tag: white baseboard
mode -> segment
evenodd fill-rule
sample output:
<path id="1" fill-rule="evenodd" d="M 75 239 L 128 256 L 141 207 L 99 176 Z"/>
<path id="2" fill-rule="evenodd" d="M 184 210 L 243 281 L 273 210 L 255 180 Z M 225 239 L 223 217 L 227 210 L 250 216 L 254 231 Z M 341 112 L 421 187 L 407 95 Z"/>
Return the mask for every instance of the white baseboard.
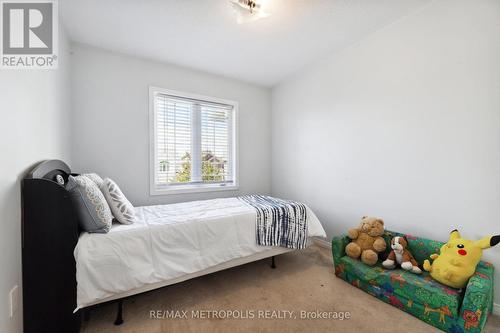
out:
<path id="1" fill-rule="evenodd" d="M 319 246 L 322 247 L 326 248 L 331 249 L 331 243 L 323 238 L 315 237 L 313 237 L 314 243 Z"/>
<path id="2" fill-rule="evenodd" d="M 498 304 L 494 303 L 493 306 L 493 314 L 498 315 L 500 316 L 500 304 Z"/>

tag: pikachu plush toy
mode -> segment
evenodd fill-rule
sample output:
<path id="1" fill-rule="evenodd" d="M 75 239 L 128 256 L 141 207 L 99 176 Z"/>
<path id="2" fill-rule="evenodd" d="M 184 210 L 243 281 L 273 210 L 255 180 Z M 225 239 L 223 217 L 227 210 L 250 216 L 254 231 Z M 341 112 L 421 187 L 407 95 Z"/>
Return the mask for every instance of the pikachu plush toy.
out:
<path id="1" fill-rule="evenodd" d="M 430 272 L 431 277 L 443 284 L 456 288 L 461 288 L 465 287 L 470 277 L 475 273 L 476 267 L 480 260 L 482 255 L 482 250 L 493 246 L 500 243 L 500 235 L 485 237 L 477 241 L 473 241 L 462 238 L 457 230 L 452 230 L 449 241 L 441 247 L 440 254 L 433 254 L 429 257 L 434 260 L 432 264 L 426 259 L 423 266 L 424 270 Z"/>

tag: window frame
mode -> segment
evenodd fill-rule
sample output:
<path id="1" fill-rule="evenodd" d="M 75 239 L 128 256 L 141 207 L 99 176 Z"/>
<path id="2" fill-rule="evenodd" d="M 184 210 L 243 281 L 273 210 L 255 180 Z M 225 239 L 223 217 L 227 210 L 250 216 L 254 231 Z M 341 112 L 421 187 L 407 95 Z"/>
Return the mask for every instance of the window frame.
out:
<path id="1" fill-rule="evenodd" d="M 150 195 L 166 195 L 171 194 L 194 193 L 218 191 L 234 191 L 239 189 L 239 177 L 238 134 L 238 102 L 224 99 L 173 90 L 153 86 L 149 86 L 149 145 L 150 159 L 149 163 L 150 179 Z M 232 149 L 231 153 L 233 158 L 232 162 L 233 184 L 221 186 L 220 184 L 206 184 L 166 185 L 158 187 L 156 181 L 158 171 L 156 167 L 157 163 L 157 114 L 155 108 L 155 95 L 159 93 L 184 98 L 229 105 L 233 107 L 232 122 L 231 127 L 232 133 Z"/>

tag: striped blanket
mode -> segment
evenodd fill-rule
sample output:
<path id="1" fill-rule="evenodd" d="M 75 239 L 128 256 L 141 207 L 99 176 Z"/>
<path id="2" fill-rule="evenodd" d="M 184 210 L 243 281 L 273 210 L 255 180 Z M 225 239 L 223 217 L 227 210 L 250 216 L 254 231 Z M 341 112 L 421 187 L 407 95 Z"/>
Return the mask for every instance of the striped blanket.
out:
<path id="1" fill-rule="evenodd" d="M 295 249 L 301 249 L 306 247 L 307 241 L 307 213 L 306 206 L 302 203 L 265 196 L 257 195 L 240 196 L 239 199 L 254 207 L 257 213 L 256 224 L 256 240 L 258 245 L 267 246 L 277 246 Z"/>

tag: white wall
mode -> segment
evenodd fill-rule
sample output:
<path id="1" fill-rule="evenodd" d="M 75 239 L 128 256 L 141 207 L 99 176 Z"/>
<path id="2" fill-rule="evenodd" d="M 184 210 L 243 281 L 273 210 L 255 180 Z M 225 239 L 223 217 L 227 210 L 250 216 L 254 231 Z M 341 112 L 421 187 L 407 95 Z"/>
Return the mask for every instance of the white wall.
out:
<path id="1" fill-rule="evenodd" d="M 379 216 L 385 219 L 387 228 L 445 241 L 452 229 L 459 228 L 466 237 L 477 238 L 492 233 L 500 234 L 500 2 L 495 0 L 440 0 L 368 37 L 356 44 L 305 69 L 273 90 L 272 175 L 272 191 L 274 195 L 305 201 L 314 209 L 327 230 L 329 237 L 343 233 L 351 226 L 355 226 L 363 215 Z M 485 252 L 485 258 L 497 265 L 496 284 L 500 286 L 500 245 Z M 496 303 L 500 303 L 500 288 L 496 288 Z"/>
<path id="2" fill-rule="evenodd" d="M 72 61 L 73 103 L 73 128 L 72 135 L 73 169 L 78 172 L 93 171 L 116 180 L 124 192 L 134 205 L 144 205 L 166 203 L 236 195 L 244 193 L 270 193 L 270 175 L 271 171 L 270 142 L 271 138 L 270 127 L 271 114 L 270 107 L 270 90 L 244 83 L 176 66 L 158 63 L 95 48 L 80 44 L 74 44 Z M 239 102 L 239 160 L 240 190 L 193 194 L 149 196 L 149 112 L 148 89 L 150 85 L 181 91 L 232 100 Z"/>
<path id="3" fill-rule="evenodd" d="M 13 333 L 22 331 L 22 303 L 14 318 L 9 318 L 8 293 L 15 284 L 21 287 L 21 233 L 20 180 L 29 169 L 41 160 L 57 158 L 71 162 L 69 139 L 70 76 L 68 42 L 62 26 L 60 24 L 59 51 L 59 68 L 55 70 L 0 70 L 0 209 L 0 222 L 1 226 L 0 239 L 0 332 Z"/>

